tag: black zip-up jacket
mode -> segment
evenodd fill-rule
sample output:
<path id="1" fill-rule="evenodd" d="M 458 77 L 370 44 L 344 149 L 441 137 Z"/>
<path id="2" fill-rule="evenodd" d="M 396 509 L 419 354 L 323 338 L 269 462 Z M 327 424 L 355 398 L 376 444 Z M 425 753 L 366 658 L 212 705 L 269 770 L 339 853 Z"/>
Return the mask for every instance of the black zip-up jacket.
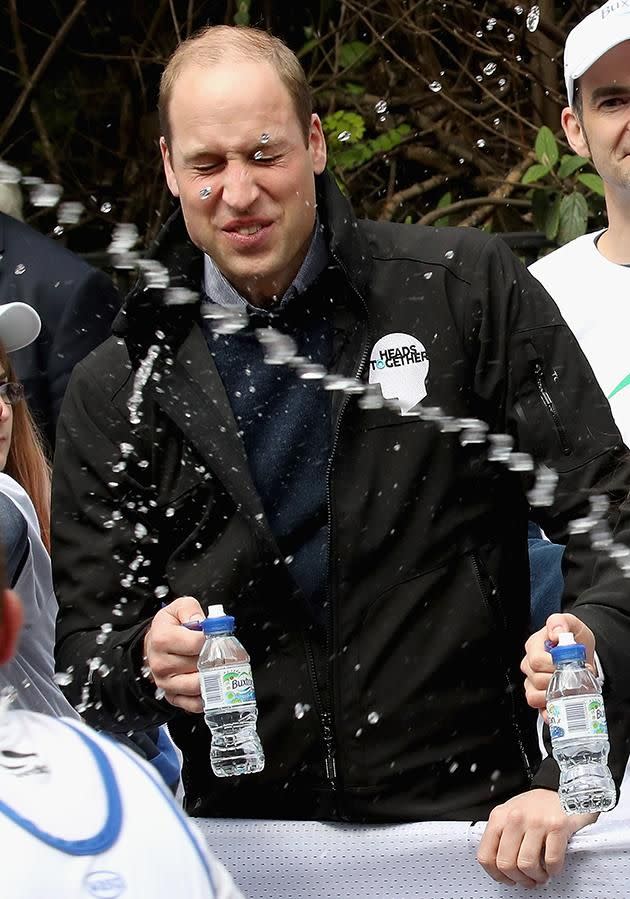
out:
<path id="1" fill-rule="evenodd" d="M 609 496 L 608 524 L 630 544 L 627 490 L 630 460 L 592 371 L 551 299 L 499 239 L 466 229 L 437 229 L 358 221 L 328 175 L 318 179 L 320 217 L 327 225 L 333 268 L 318 285 L 335 326 L 339 373 L 366 381 L 371 349 L 385 334 L 409 335 L 424 345 L 429 363 L 424 406 L 439 406 L 449 416 L 484 419 L 492 432 L 512 434 L 516 448 L 555 468 L 560 477 L 553 507 L 529 510 L 525 476 L 487 458 L 487 445 L 461 443 L 457 433 L 442 433 L 435 423 L 383 409 L 362 409 L 355 397 L 333 393 L 332 453 L 328 475 L 330 554 L 326 634 L 314 625 L 279 555 L 250 476 L 234 418 L 201 330 L 198 304 L 164 305 L 158 291 L 135 290 L 116 321 L 114 337 L 77 367 L 63 407 L 54 472 L 53 552 L 59 602 L 58 669 L 75 668 L 68 696 L 95 726 L 124 732 L 168 721 L 183 754 L 187 807 L 191 814 L 377 821 L 485 818 L 494 805 L 532 786 L 557 787 L 557 765 L 550 757 L 540 764 L 533 713 L 526 705 L 519 665 L 530 622 L 526 520 L 533 515 L 553 540 L 567 541 L 570 521 L 587 515 L 592 492 Z M 217 780 L 209 770 L 209 732 L 202 718 L 175 711 L 141 673 L 141 638 L 160 605 L 182 595 L 195 595 L 203 605 L 220 602 L 236 617 L 240 639 L 251 654 L 266 767 L 259 775 Z M 619 784 L 628 752 L 630 585 L 606 554 L 594 554 L 587 536 L 576 535 L 567 542 L 565 603 L 593 629 L 603 667 L 612 746 L 610 764 Z M 188 240 L 178 214 L 167 225 L 154 253 L 172 272 L 172 284 L 198 291 L 202 276 L 201 255 Z M 130 424 L 129 400 L 141 374 L 145 381 L 136 424 Z M 148 353 L 153 360 L 152 375 L 139 366 Z"/>

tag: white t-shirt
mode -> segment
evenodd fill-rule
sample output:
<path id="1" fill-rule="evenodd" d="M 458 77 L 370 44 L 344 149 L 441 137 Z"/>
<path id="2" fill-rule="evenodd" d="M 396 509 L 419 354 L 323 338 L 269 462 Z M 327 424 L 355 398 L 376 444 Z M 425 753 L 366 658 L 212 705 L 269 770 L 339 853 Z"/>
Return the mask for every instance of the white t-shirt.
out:
<path id="1" fill-rule="evenodd" d="M 630 267 L 610 262 L 597 249 L 596 240 L 604 231 L 599 231 L 578 238 L 532 264 L 529 270 L 541 282 L 558 306 L 563 317 L 575 335 L 597 378 L 600 386 L 610 403 L 615 421 L 626 444 L 630 446 Z"/>
<path id="2" fill-rule="evenodd" d="M 75 720 L 54 718 L 33 712 L 0 710 L 0 893 L 4 899 L 139 899 L 143 897 L 171 899 L 180 896 L 190 899 L 243 899 L 228 873 L 217 860 L 209 857 L 204 841 L 189 819 L 185 817 L 150 766 L 116 743 Z"/>

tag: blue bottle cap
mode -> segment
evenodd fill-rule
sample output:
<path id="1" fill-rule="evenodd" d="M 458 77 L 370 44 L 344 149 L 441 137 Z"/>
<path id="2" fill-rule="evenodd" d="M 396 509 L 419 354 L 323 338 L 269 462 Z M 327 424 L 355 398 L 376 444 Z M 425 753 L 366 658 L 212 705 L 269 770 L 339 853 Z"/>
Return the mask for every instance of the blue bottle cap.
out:
<path id="1" fill-rule="evenodd" d="M 235 618 L 225 614 L 224 610 L 222 605 L 213 605 L 208 608 L 208 616 L 202 623 L 202 628 L 204 635 L 219 633 L 232 633 L 235 628 Z"/>
<path id="2" fill-rule="evenodd" d="M 557 645 L 550 648 L 549 651 L 556 666 L 563 662 L 574 661 L 586 661 L 586 647 L 582 644 L 576 643 L 572 633 L 567 632 L 559 634 L 559 640 Z"/>

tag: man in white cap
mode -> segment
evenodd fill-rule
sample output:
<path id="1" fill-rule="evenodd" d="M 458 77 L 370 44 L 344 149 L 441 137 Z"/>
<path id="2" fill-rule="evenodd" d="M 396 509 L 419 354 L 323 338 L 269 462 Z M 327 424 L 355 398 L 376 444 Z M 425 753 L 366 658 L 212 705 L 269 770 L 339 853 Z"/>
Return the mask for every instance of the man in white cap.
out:
<path id="1" fill-rule="evenodd" d="M 611 0 L 582 20 L 568 35 L 564 55 L 564 71 L 569 105 L 562 112 L 562 125 L 570 145 L 577 154 L 591 159 L 604 184 L 608 227 L 578 238 L 533 264 L 530 269 L 555 300 L 586 355 L 610 404 L 618 427 L 626 444 L 630 444 L 630 361 L 627 336 L 630 329 L 630 140 L 630 1 Z"/>

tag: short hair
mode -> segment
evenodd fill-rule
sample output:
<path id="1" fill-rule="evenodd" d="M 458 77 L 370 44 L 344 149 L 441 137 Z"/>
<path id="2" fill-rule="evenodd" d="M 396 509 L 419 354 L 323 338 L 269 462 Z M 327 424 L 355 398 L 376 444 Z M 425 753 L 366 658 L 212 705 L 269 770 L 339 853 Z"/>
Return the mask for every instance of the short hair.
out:
<path id="1" fill-rule="evenodd" d="M 169 117 L 169 104 L 176 80 L 187 65 L 192 64 L 201 67 L 210 67 L 216 65 L 225 57 L 231 54 L 255 62 L 267 62 L 273 67 L 290 94 L 301 130 L 307 145 L 310 131 L 313 108 L 312 94 L 303 69 L 298 59 L 282 40 L 262 30 L 248 26 L 217 25 L 204 27 L 179 44 L 169 59 L 160 79 L 158 107 L 161 132 L 169 146 L 171 135 Z"/>
<path id="2" fill-rule="evenodd" d="M 580 83 L 580 79 L 576 79 L 574 82 L 573 91 L 573 96 L 572 109 L 581 125 L 583 121 L 583 98 Z"/>

